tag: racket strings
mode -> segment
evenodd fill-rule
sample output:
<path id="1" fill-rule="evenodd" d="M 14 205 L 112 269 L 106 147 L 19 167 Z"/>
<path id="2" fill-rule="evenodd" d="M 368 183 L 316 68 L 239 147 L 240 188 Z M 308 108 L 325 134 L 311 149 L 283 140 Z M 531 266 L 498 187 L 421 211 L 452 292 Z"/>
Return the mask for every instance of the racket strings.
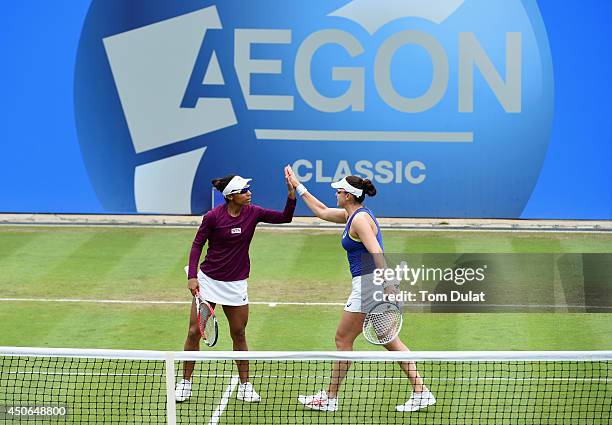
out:
<path id="1" fill-rule="evenodd" d="M 387 306 L 381 306 L 380 310 L 375 309 L 366 316 L 364 327 L 364 335 L 368 341 L 380 344 L 385 344 L 392 341 L 397 335 L 401 327 L 402 322 L 401 313 L 397 308 L 391 308 Z"/>
<path id="2" fill-rule="evenodd" d="M 212 320 L 209 320 L 212 315 L 210 309 L 206 305 L 202 304 L 200 307 L 199 316 L 199 323 L 203 338 L 208 341 L 212 335 Z"/>
<path id="3" fill-rule="evenodd" d="M 200 304 L 199 315 L 200 325 L 201 329 L 205 329 L 209 318 L 211 316 L 210 311 L 210 310 L 207 306 L 202 304 L 201 306 Z"/>

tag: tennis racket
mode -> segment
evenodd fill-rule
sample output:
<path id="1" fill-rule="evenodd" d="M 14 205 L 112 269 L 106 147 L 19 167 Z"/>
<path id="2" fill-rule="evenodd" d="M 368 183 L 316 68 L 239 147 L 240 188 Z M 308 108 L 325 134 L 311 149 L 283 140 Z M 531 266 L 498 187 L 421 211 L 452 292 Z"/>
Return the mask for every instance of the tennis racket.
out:
<path id="1" fill-rule="evenodd" d="M 198 290 L 195 296 L 198 326 L 200 330 L 201 336 L 207 346 L 212 347 L 216 344 L 218 337 L 218 323 L 213 309 L 208 302 L 201 298 Z"/>
<path id="2" fill-rule="evenodd" d="M 394 340 L 398 335 L 401 329 L 403 322 L 403 318 L 400 309 L 396 304 L 389 302 L 380 302 L 373 307 L 366 315 L 363 324 L 363 334 L 367 341 L 376 345 L 384 345 Z"/>

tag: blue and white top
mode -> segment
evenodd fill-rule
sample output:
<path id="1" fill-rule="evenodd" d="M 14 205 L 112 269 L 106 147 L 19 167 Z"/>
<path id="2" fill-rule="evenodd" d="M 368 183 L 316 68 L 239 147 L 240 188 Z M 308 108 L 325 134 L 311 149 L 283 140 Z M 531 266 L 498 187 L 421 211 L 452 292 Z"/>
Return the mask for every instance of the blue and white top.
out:
<path id="1" fill-rule="evenodd" d="M 377 230 L 376 238 L 382 250 L 384 251 L 384 247 L 382 239 L 382 235 L 378 221 L 370 210 L 364 207 L 362 207 L 355 211 L 348 220 L 343 233 L 341 242 L 343 247 L 347 252 L 347 254 L 350 270 L 352 277 L 361 276 L 373 273 L 375 266 L 372 255 L 368 251 L 364 244 L 361 241 L 350 236 L 349 230 L 353 220 L 356 215 L 363 211 L 370 215 L 376 224 Z"/>

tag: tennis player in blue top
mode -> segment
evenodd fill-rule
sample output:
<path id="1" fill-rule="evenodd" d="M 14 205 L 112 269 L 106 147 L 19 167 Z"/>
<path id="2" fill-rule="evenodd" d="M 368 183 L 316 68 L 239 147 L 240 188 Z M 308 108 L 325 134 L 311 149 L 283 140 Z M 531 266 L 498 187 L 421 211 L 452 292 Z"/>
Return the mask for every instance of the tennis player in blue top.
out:
<path id="1" fill-rule="evenodd" d="M 346 250 L 352 277 L 352 290 L 345 307 L 343 315 L 337 328 L 335 339 L 337 351 L 352 351 L 354 341 L 362 331 L 365 315 L 369 307 L 361 304 L 370 302 L 367 294 L 362 294 L 362 280 L 370 279 L 375 267 L 385 267 L 384 259 L 382 255 L 384 247 L 380 227 L 373 213 L 363 205 L 366 195 L 375 197 L 376 189 L 371 181 L 357 176 L 349 176 L 330 185 L 336 190 L 337 208 L 328 208 L 308 191 L 298 180 L 289 166 L 285 168 L 286 177 L 306 204 L 318 218 L 335 223 L 346 223 L 342 238 L 342 246 Z M 334 362 L 330 384 L 327 389 L 314 395 L 298 397 L 299 402 L 308 408 L 329 412 L 338 411 L 338 391 L 350 367 L 350 362 L 345 361 Z M 435 397 L 424 384 L 414 362 L 401 362 L 400 365 L 407 376 L 412 387 L 412 395 L 407 402 L 395 408 L 401 412 L 410 412 L 419 410 L 435 403 Z M 398 337 L 383 346 L 390 351 L 409 351 L 405 344 Z M 369 264 L 361 260 L 370 256 L 374 260 Z"/>

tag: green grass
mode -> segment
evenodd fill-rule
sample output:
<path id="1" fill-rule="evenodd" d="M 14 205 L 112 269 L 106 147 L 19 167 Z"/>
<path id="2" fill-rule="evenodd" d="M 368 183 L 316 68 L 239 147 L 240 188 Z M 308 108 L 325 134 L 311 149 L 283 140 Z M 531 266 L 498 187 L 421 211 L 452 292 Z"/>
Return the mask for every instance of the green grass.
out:
<path id="1" fill-rule="evenodd" d="M 190 301 L 183 270 L 194 233 L 191 229 L 125 228 L 0 227 L 0 298 L 49 298 Z M 180 350 L 187 325 L 187 305 L 84 304 L 17 302 L 0 302 L 0 317 L 4 325 L 0 345 L 83 347 Z M 612 347 L 612 333 L 604 331 L 612 327 L 612 314 L 549 314 L 537 313 L 453 314 L 413 313 L 406 316 L 407 343 L 415 350 L 507 349 L 512 350 L 547 349 L 602 349 Z M 248 283 L 251 301 L 344 302 L 350 290 L 350 276 L 338 235 L 332 232 L 300 231 L 281 232 L 258 230 L 251 246 L 252 272 Z M 387 232 L 384 237 L 387 252 L 404 253 L 469 252 L 571 253 L 612 252 L 612 235 L 596 234 L 437 232 Z M 252 349 L 300 350 L 334 350 L 333 334 L 342 311 L 340 306 L 268 306 L 252 305 L 248 333 Z M 228 348 L 227 339 L 223 333 L 219 348 Z M 28 319 L 34 314 L 44 319 L 34 322 Z M 80 318 L 87 318 L 77 327 L 73 326 Z M 221 314 L 221 328 L 228 329 Z M 360 348 L 373 349 L 363 343 Z M 304 324 L 308 324 L 308 332 L 304 332 Z"/>
<path id="2" fill-rule="evenodd" d="M 180 301 L 176 304 L 110 304 L 15 301 L 0 301 L 0 346 L 23 346 L 170 350 L 181 350 L 187 329 L 189 295 L 183 270 L 195 229 L 69 227 L 0 227 L 0 298 L 49 298 Z M 413 312 L 406 314 L 401 339 L 413 350 L 599 350 L 612 349 L 612 313 L 419 313 Z M 512 413 L 513 406 L 503 404 L 510 393 L 501 394 L 497 388 L 469 384 L 474 394 L 498 394 L 498 399 L 476 400 L 476 406 L 458 405 L 460 397 L 451 397 L 458 384 L 432 380 L 430 384 L 441 397 L 436 407 L 409 416 L 396 414 L 392 407 L 409 396 L 408 386 L 401 383 L 397 366 L 383 374 L 398 379 L 376 382 L 377 394 L 363 384 L 359 370 L 352 371 L 343 391 L 376 410 L 371 418 L 354 406 L 326 419 L 316 412 L 305 412 L 295 406 L 295 391 L 318 391 L 327 378 L 327 366 L 313 373 L 322 379 L 303 378 L 297 387 L 288 388 L 269 366 L 254 366 L 255 382 L 269 396 L 259 406 L 250 406 L 252 415 L 272 409 L 272 392 L 280 391 L 276 398 L 295 418 L 283 417 L 277 423 L 324 423 L 400 423 L 492 423 L 489 418 L 478 422 L 478 409 L 486 407 L 499 410 L 494 423 L 515 423 L 503 416 Z M 248 293 L 252 301 L 281 302 L 344 302 L 350 291 L 350 276 L 338 234 L 325 231 L 272 231 L 259 229 L 251 245 L 251 274 Z M 384 232 L 386 252 L 411 254 L 440 253 L 612 253 L 612 234 L 437 232 Z M 335 350 L 334 334 L 343 306 L 279 305 L 251 305 L 247 334 L 250 350 Z M 521 407 L 526 415 L 521 423 L 586 423 L 575 418 L 571 421 L 549 420 L 552 408 L 567 396 L 582 391 L 581 383 L 559 385 L 539 381 L 527 389 L 548 395 L 546 403 L 537 397 L 531 405 Z M 208 420 L 234 372 L 229 370 L 226 377 L 202 388 L 187 407 L 179 405 L 179 416 L 192 413 L 197 403 L 200 416 Z M 125 423 L 149 422 L 144 412 L 161 408 L 158 404 L 144 400 L 140 406 L 122 407 L 132 415 Z M 244 407 L 232 398 L 220 423 L 245 423 Z M 232 349 L 224 314 L 219 314 L 221 335 L 215 350 Z M 600 385 L 596 400 L 610 401 L 612 390 L 609 378 Z M 378 350 L 358 337 L 355 350 Z M 589 423 L 607 423 L 609 412 L 596 415 Z M 67 388 L 77 389 L 85 385 L 77 375 Z M 137 389 L 146 392 L 144 385 L 164 385 L 154 380 L 153 384 L 131 383 Z M 435 369 L 423 371 L 426 377 L 435 378 Z M 96 377 L 107 388 L 111 378 Z M 573 407 L 574 412 L 590 408 L 584 404 Z M 542 377 L 551 377 L 554 371 L 542 371 Z M 2 392 L 12 390 L 1 381 Z M 105 371 L 101 362 L 93 371 Z M 26 364 L 9 366 L 21 370 Z M 592 376 L 583 371 L 577 377 Z M 446 378 L 456 376 L 447 370 Z M 571 403 L 585 401 L 580 397 Z"/>

